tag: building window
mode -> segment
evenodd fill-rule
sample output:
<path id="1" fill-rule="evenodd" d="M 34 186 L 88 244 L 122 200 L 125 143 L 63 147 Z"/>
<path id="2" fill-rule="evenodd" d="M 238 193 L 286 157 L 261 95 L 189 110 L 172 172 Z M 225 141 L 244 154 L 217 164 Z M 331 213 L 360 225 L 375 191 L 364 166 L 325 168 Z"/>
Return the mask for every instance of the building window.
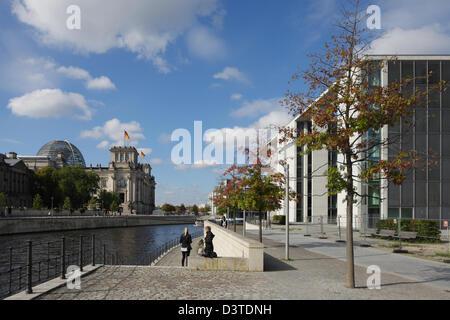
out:
<path id="1" fill-rule="evenodd" d="M 297 196 L 298 200 L 296 206 L 296 222 L 304 222 L 303 211 L 304 192 L 303 187 L 303 156 L 302 151 L 303 153 L 303 147 L 297 147 L 297 176 L 296 174 L 297 180 Z M 297 133 L 303 132 L 304 128 L 304 122 L 297 122 Z"/>

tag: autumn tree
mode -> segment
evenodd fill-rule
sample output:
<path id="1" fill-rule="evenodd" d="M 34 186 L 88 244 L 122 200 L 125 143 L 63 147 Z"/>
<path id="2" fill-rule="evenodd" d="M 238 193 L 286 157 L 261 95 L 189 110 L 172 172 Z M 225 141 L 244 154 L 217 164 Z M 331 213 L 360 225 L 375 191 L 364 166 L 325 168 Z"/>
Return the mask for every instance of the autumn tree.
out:
<path id="1" fill-rule="evenodd" d="M 244 150 L 248 158 L 248 164 L 242 165 L 234 165 L 227 169 L 223 175 L 227 178 L 227 183 L 218 186 L 215 191 L 217 194 L 214 201 L 217 206 L 222 207 L 236 208 L 242 210 L 258 212 L 259 218 L 259 241 L 262 242 L 262 218 L 264 213 L 277 210 L 281 208 L 281 204 L 284 194 L 284 190 L 283 186 L 285 182 L 284 175 L 279 173 L 274 173 L 270 171 L 270 166 L 266 160 L 270 158 L 270 150 L 264 149 L 264 158 L 263 153 L 259 147 L 259 141 L 258 144 L 256 154 L 252 155 L 249 149 Z"/>
<path id="2" fill-rule="evenodd" d="M 165 203 L 167 204 L 165 204 L 161 207 L 161 211 L 162 210 L 166 213 L 171 213 L 175 211 L 175 207 L 172 205 Z"/>
<path id="3" fill-rule="evenodd" d="M 349 10 L 344 8 L 342 19 L 337 26 L 338 34 L 331 37 L 331 41 L 327 42 L 322 53 L 310 55 L 311 63 L 308 69 L 293 75 L 293 81 L 303 80 L 307 89 L 301 93 L 292 89 L 288 91 L 284 103 L 294 115 L 301 115 L 311 121 L 312 127 L 300 132 L 286 132 L 285 139 L 294 138 L 305 153 L 326 149 L 337 154 L 337 165 L 329 168 L 327 172 L 329 194 L 333 195 L 344 192 L 346 204 L 346 287 L 355 288 L 353 240 L 353 207 L 355 202 L 369 195 L 358 189 L 358 185 L 383 180 L 397 185 L 403 182 L 407 173 L 420 159 L 419 155 L 413 150 L 389 148 L 389 158 L 385 159 L 379 156 L 381 150 L 385 150 L 398 142 L 398 137 L 381 137 L 380 131 L 387 126 L 394 126 L 401 122 L 408 125 L 414 125 L 409 119 L 415 108 L 422 107 L 426 92 L 412 91 L 412 78 L 400 79 L 384 86 L 380 86 L 380 73 L 384 72 L 388 63 L 396 63 L 396 57 L 390 57 L 387 61 L 369 59 L 367 53 L 370 48 L 370 38 L 365 27 L 367 17 L 362 12 L 361 0 L 354 0 Z"/>

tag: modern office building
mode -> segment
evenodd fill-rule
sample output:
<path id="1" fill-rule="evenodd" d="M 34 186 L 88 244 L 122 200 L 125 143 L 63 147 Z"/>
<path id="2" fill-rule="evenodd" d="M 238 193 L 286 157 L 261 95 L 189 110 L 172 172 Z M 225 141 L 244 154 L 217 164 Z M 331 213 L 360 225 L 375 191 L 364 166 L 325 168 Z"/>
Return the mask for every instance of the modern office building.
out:
<path id="1" fill-rule="evenodd" d="M 383 181 L 374 181 L 358 185 L 357 189 L 361 194 L 370 195 L 354 205 L 354 217 L 369 217 L 372 222 L 379 218 L 396 217 L 423 219 L 450 219 L 450 90 L 441 92 L 434 91 L 426 100 L 426 107 L 419 107 L 415 109 L 413 117 L 413 126 L 406 125 L 402 122 L 393 127 L 384 127 L 378 134 L 380 139 L 396 135 L 400 137 L 398 145 L 384 148 L 370 155 L 376 159 L 389 159 L 393 154 L 392 150 L 416 150 L 423 155 L 425 167 L 420 166 L 411 170 L 402 186 L 388 185 Z M 315 151 L 309 154 L 302 154 L 302 149 L 292 142 L 280 143 L 278 135 L 269 143 L 272 153 L 271 164 L 274 170 L 281 172 L 285 170 L 279 163 L 280 159 L 289 162 L 290 188 L 300 195 L 298 202 L 291 201 L 289 205 L 289 221 L 294 222 L 316 221 L 321 217 L 330 223 L 335 223 L 337 217 L 346 217 L 346 205 L 343 201 L 345 197 L 344 193 L 333 196 L 328 196 L 326 172 L 329 166 L 335 166 L 339 156 L 327 150 Z M 398 56 L 396 62 L 388 62 L 388 56 L 369 56 L 368 59 L 381 60 L 383 67 L 377 72 L 373 74 L 370 83 L 376 86 L 385 86 L 393 81 L 408 78 L 415 78 L 414 82 L 410 89 L 424 89 L 443 80 L 450 83 L 450 55 L 440 56 L 435 55 L 417 56 Z M 310 130 L 314 124 L 304 115 L 299 115 L 286 126 L 298 132 Z M 276 213 L 284 215 L 284 208 Z"/>
<path id="2" fill-rule="evenodd" d="M 152 167 L 148 164 L 142 164 L 138 162 L 138 152 L 135 147 L 114 147 L 110 149 L 111 156 L 111 160 L 108 167 L 103 167 L 99 165 L 95 167 L 87 167 L 86 170 L 98 174 L 100 178 L 100 190 L 105 190 L 118 193 L 121 201 L 121 207 L 124 214 L 152 214 L 155 207 L 155 186 L 156 188 L 155 178 L 151 173 Z"/>

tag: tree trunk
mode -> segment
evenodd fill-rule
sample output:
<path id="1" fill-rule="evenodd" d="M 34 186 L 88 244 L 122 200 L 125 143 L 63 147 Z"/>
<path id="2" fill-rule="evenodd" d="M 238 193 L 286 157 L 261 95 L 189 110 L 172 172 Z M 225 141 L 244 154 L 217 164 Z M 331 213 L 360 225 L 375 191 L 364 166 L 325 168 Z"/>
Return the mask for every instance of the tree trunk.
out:
<path id="1" fill-rule="evenodd" d="M 236 227 L 237 229 L 236 222 L 237 208 L 236 210 L 235 208 L 234 215 L 234 232 L 238 231 L 237 230 Z"/>
<path id="2" fill-rule="evenodd" d="M 347 217 L 346 226 L 346 288 L 355 288 L 354 258 L 353 237 L 353 200 L 354 196 L 352 171 L 353 171 L 352 163 L 350 154 L 347 154 L 346 159 L 347 175 L 348 173 L 347 182 L 347 206 L 346 219 Z"/>
<path id="3" fill-rule="evenodd" d="M 259 215 L 259 242 L 261 243 L 263 242 L 262 237 L 262 214 L 260 210 Z"/>

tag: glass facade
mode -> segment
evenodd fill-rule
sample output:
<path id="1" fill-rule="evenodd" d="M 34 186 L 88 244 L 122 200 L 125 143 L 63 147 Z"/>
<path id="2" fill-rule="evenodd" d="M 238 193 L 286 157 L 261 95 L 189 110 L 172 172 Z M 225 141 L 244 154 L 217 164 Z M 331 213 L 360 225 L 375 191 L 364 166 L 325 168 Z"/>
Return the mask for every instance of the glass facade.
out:
<path id="1" fill-rule="evenodd" d="M 53 141 L 46 144 L 38 151 L 37 156 L 44 156 L 56 161 L 58 154 L 61 153 L 66 162 L 70 166 L 80 165 L 85 167 L 85 161 L 82 154 L 76 146 L 67 141 Z"/>
<path id="2" fill-rule="evenodd" d="M 415 167 L 401 186 L 389 185 L 388 193 L 389 205 L 389 217 L 396 217 L 400 215 L 405 218 L 450 219 L 450 90 L 444 91 L 433 90 L 428 96 L 423 106 L 416 106 L 412 120 L 413 126 L 407 124 L 407 119 L 388 129 L 390 139 L 398 137 L 398 143 L 391 147 L 392 152 L 390 157 L 399 150 L 407 151 L 415 150 L 422 161 L 416 163 Z M 410 86 L 402 89 L 409 94 L 415 90 L 428 90 L 430 85 L 438 84 L 442 80 L 450 83 L 450 61 L 428 60 L 406 61 L 389 62 L 388 71 L 388 81 L 391 83 L 396 80 L 407 78 L 415 78 Z"/>

